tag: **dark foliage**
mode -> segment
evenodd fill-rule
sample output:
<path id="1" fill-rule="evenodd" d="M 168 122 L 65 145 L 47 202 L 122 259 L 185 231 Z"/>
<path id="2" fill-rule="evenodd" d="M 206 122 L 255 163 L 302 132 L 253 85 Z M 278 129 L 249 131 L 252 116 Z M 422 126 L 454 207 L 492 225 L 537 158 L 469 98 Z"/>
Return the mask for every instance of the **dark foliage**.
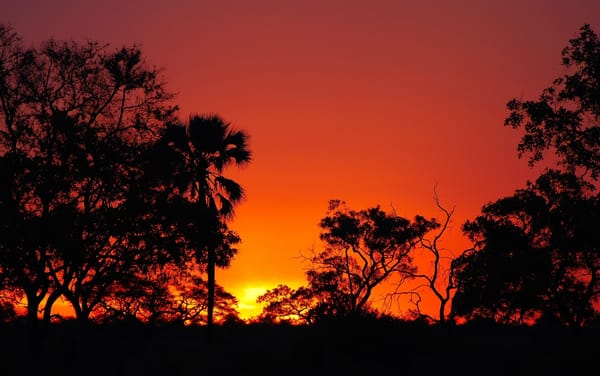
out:
<path id="1" fill-rule="evenodd" d="M 226 267 L 236 252 L 235 246 L 241 239 L 224 223 L 243 196 L 242 186 L 220 174 L 226 166 L 247 163 L 250 157 L 244 132 L 233 130 L 216 115 L 191 117 L 189 125 L 180 125 L 175 116 L 177 108 L 161 77 L 160 70 L 147 64 L 140 49 L 134 46 L 112 50 L 93 41 L 84 43 L 49 40 L 34 48 L 24 48 L 18 33 L 0 24 L 0 211 L 0 302 L 3 306 L 26 301 L 30 324 L 34 325 L 41 310 L 46 323 L 52 318 L 54 303 L 61 297 L 68 301 L 78 319 L 84 321 L 95 318 L 130 317 L 147 320 L 193 322 L 207 321 L 200 311 L 207 311 L 211 322 L 214 307 L 222 308 L 220 316 L 234 313 L 235 298 L 216 285 L 214 275 L 215 266 Z M 10 309 L 2 309 L 4 318 L 15 314 Z"/>
<path id="2" fill-rule="evenodd" d="M 485 318 L 507 323 L 543 320 L 574 326 L 588 325 L 596 320 L 600 312 L 600 238 L 597 231 L 600 226 L 600 196 L 596 191 L 600 165 L 600 41 L 589 25 L 583 25 L 578 37 L 571 40 L 562 53 L 565 74 L 554 81 L 553 85 L 543 91 L 539 99 L 535 101 L 511 100 L 507 106 L 510 112 L 504 124 L 525 132 L 518 146 L 519 156 L 527 154 L 531 165 L 542 161 L 547 151 L 552 152 L 558 163 L 557 169 L 548 169 L 533 183 L 509 196 L 485 205 L 480 216 L 464 224 L 464 231 L 474 242 L 476 248 L 453 261 L 455 284 L 458 289 L 453 300 L 453 313 L 470 318 Z"/>
<path id="3" fill-rule="evenodd" d="M 512 99 L 507 106 L 511 113 L 505 121 L 505 125 L 524 130 L 524 134 L 518 146 L 519 155 L 528 155 L 530 165 L 543 161 L 546 150 L 558 159 L 558 164 L 572 173 L 579 171 L 596 181 L 600 174 L 600 124 L 598 120 L 600 116 L 600 40 L 588 23 L 581 27 L 577 37 L 569 41 L 569 45 L 562 50 L 562 65 L 566 73 L 554 81 L 553 85 L 545 89 L 537 100 Z"/>
<path id="4" fill-rule="evenodd" d="M 418 216 L 412 221 L 392 213 L 387 213 L 378 207 L 374 207 L 358 211 L 350 209 L 342 200 L 330 200 L 327 214 L 320 222 L 321 232 L 320 236 L 324 243 L 324 248 L 309 259 L 310 265 L 306 273 L 308 285 L 294 290 L 285 285 L 281 285 L 258 298 L 258 302 L 266 303 L 262 316 L 262 320 L 295 320 L 309 324 L 319 320 L 346 317 L 361 317 L 377 314 L 370 306 L 370 299 L 375 288 L 394 275 L 409 276 L 416 270 L 412 263 L 411 252 L 420 241 L 425 233 L 440 226 L 437 222 Z"/>

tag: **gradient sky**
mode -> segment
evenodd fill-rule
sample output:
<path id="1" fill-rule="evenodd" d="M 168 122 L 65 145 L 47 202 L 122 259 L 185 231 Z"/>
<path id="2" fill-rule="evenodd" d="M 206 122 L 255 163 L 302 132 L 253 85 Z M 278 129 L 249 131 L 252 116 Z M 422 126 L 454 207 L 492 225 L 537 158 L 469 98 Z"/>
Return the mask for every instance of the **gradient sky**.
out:
<path id="1" fill-rule="evenodd" d="M 237 217 L 231 225 L 241 236 L 243 243 L 230 269 L 218 272 L 216 281 L 242 300 L 241 312 L 245 317 L 257 312 L 250 307 L 257 294 L 282 282 L 295 287 L 304 282 L 304 265 L 298 256 L 319 245 L 319 221 L 326 213 L 328 199 L 343 199 L 355 210 L 377 205 L 409 218 L 417 214 L 439 216 L 432 197 L 435 185 L 443 205 L 457 208 L 446 246 L 457 251 L 466 244 L 460 233 L 460 224 L 476 215 L 483 204 L 509 194 L 537 175 L 516 153 L 519 133 L 503 126 L 506 101 L 515 97 L 533 99 L 561 73 L 560 53 L 585 22 L 600 32 L 600 0 L 367 1 L 259 0 L 254 1 L 116 0 L 91 1 L 73 0 L 0 0 L 0 23 L 12 25 L 28 45 L 48 38 L 103 41 L 115 47 L 138 44 L 151 65 L 163 66 L 168 88 L 176 93 L 182 120 L 194 113 L 216 112 L 250 134 L 254 161 L 243 170 L 229 172 L 247 189 L 247 199 L 237 209 Z"/>

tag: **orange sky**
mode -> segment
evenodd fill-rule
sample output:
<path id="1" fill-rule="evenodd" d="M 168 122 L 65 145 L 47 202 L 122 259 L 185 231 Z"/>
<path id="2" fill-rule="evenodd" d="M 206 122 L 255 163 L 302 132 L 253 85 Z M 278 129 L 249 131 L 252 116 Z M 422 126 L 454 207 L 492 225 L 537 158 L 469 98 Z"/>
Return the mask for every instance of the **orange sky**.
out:
<path id="1" fill-rule="evenodd" d="M 506 102 L 513 97 L 534 98 L 561 73 L 560 52 L 585 22 L 600 32 L 600 0 L 367 1 L 259 0 L 250 1 L 120 0 L 85 1 L 73 0 L 0 0 L 0 23 L 13 25 L 27 43 L 36 43 L 51 36 L 61 39 L 91 39 L 117 46 L 134 43 L 140 45 L 150 64 L 164 67 L 169 89 L 176 92 L 182 119 L 195 112 L 216 112 L 250 134 L 254 161 L 242 171 L 230 173 L 247 189 L 247 200 L 239 206 L 231 227 L 240 233 L 243 243 L 230 269 L 217 273 L 217 281 L 242 300 L 241 312 L 245 317 L 257 313 L 250 308 L 256 295 L 283 282 L 295 287 L 304 282 L 303 265 L 297 257 L 318 245 L 318 222 L 325 215 L 328 199 L 343 199 L 355 210 L 379 204 L 387 211 L 393 206 L 400 215 L 411 217 L 418 213 L 437 217 L 432 191 L 436 183 L 440 198 L 447 207 L 456 206 L 452 238 L 446 246 L 461 248 L 460 224 L 476 215 L 483 204 L 509 194 L 536 175 L 516 153 L 517 133 L 503 126 Z"/>

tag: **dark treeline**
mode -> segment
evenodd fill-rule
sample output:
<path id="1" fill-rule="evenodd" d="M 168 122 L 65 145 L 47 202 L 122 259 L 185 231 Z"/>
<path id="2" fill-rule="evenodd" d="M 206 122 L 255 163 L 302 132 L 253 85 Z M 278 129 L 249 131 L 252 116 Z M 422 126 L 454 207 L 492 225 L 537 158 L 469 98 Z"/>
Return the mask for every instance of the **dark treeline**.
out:
<path id="1" fill-rule="evenodd" d="M 247 135 L 216 114 L 192 115 L 185 121 L 179 120 L 173 94 L 166 89 L 160 70 L 147 64 L 137 46 L 112 49 L 94 42 L 80 43 L 49 40 L 36 47 L 25 48 L 18 34 L 10 27 L 0 26 L 0 295 L 0 319 L 6 323 L 26 322 L 28 327 L 40 327 L 56 320 L 56 301 L 65 300 L 72 308 L 77 322 L 102 325 L 135 322 L 157 331 L 163 324 L 221 324 L 240 329 L 235 297 L 216 284 L 215 268 L 228 266 L 241 239 L 227 224 L 245 193 L 240 184 L 224 176 L 228 167 L 244 166 L 252 160 Z M 535 100 L 511 99 L 505 124 L 522 132 L 518 155 L 528 157 L 531 165 L 550 159 L 558 164 L 549 166 L 539 177 L 511 195 L 484 205 L 479 216 L 463 224 L 463 232 L 472 242 L 472 248 L 455 252 L 450 262 L 440 243 L 455 212 L 434 198 L 442 219 L 420 216 L 408 219 L 376 207 L 354 210 L 341 200 L 332 200 L 320 224 L 323 247 L 310 255 L 306 286 L 295 289 L 280 284 L 258 298 L 265 308 L 249 328 L 305 324 L 312 326 L 359 320 L 412 324 L 422 329 L 424 324 L 458 322 L 513 325 L 536 324 L 546 327 L 594 327 L 600 320 L 600 197 L 596 191 L 600 169 L 600 40 L 587 24 L 562 52 L 563 74 Z M 411 307 L 409 317 L 392 317 L 372 306 L 373 293 L 384 283 L 396 286 L 389 300 L 407 299 Z M 436 315 L 421 311 L 423 294 L 432 295 L 440 305 Z M 433 267 L 423 272 L 414 263 L 417 252 L 430 260 Z M 406 288 L 409 281 L 418 281 L 419 288 Z"/>

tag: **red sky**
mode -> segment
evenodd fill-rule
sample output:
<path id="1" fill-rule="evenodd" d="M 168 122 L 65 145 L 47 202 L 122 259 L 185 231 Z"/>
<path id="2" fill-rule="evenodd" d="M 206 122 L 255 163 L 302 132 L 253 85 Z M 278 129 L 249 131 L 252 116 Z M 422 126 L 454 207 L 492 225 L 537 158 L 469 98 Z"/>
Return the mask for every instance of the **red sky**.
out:
<path id="1" fill-rule="evenodd" d="M 457 208 L 447 246 L 459 250 L 465 243 L 460 234 L 460 224 L 476 215 L 483 204 L 509 194 L 537 175 L 516 154 L 519 133 L 503 126 L 506 102 L 513 97 L 534 98 L 561 73 L 560 52 L 585 22 L 600 33 L 600 0 L 367 1 L 259 0 L 252 1 L 118 0 L 89 1 L 67 0 L 0 0 L 0 23 L 11 24 L 27 43 L 35 44 L 52 36 L 58 39 L 92 39 L 115 46 L 138 44 L 150 64 L 164 67 L 168 88 L 176 92 L 183 120 L 193 113 L 215 112 L 250 134 L 254 161 L 243 170 L 230 172 L 247 190 L 247 199 L 237 208 L 237 218 L 230 226 L 241 235 L 243 243 L 230 269 L 217 273 L 217 281 L 242 300 L 242 314 L 248 316 L 257 312 L 249 308 L 256 294 L 283 282 L 295 287 L 304 282 L 304 271 L 299 256 L 318 246 L 319 220 L 325 215 L 328 199 L 343 199 L 355 210 L 377 205 L 409 218 L 417 214 L 439 216 L 432 197 L 435 185 L 444 206 Z"/>

